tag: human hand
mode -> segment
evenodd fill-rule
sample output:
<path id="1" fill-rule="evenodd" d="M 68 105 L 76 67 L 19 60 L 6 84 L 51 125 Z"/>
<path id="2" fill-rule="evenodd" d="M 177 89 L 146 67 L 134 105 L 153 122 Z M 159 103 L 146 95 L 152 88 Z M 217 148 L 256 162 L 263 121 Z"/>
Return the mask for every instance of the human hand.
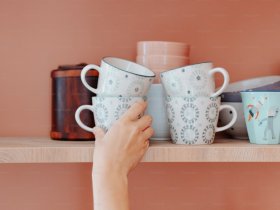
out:
<path id="1" fill-rule="evenodd" d="M 131 106 L 131 108 L 117 121 L 113 125 L 105 135 L 104 131 L 100 128 L 96 127 L 94 130 L 95 137 L 94 166 L 93 174 L 107 173 L 111 173 L 115 172 L 127 176 L 130 171 L 133 170 L 143 157 L 149 146 L 149 139 L 153 134 L 153 130 L 151 126 L 152 122 L 151 116 L 145 115 L 139 119 L 139 117 L 145 110 L 147 106 L 147 102 L 138 102 Z"/>

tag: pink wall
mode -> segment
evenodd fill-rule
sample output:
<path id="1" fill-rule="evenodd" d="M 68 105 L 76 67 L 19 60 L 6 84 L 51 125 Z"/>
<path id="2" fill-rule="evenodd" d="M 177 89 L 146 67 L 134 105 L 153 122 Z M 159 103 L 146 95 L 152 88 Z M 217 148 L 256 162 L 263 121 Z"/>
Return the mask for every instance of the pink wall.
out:
<path id="1" fill-rule="evenodd" d="M 218 66 L 222 66 L 228 69 L 232 81 L 262 75 L 280 73 L 279 45 L 280 29 L 280 2 L 276 0 L 164 0 L 160 1 L 142 0 L 28 0 L 0 0 L 0 56 L 1 60 L 0 83 L 0 136 L 48 136 L 50 128 L 50 71 L 60 64 L 85 62 L 98 63 L 103 56 L 112 55 L 134 60 L 136 42 L 140 40 L 165 40 L 186 42 L 191 44 L 191 62 L 211 60 Z M 280 194 L 277 186 L 279 171 L 279 164 L 189 164 L 156 164 L 155 168 L 148 164 L 142 164 L 132 176 L 130 186 L 132 193 L 132 205 L 134 209 L 149 210 L 185 209 L 189 204 L 191 209 L 280 209 L 277 194 Z M 5 210 L 20 209 L 91 209 L 90 164 L 56 164 L 32 165 L 24 164 L 22 165 L 0 165 L 0 178 L 1 188 L 0 204 Z"/>
<path id="2" fill-rule="evenodd" d="M 170 163 L 148 163 L 144 164 L 140 164 L 131 175 L 129 184 L 130 198 L 132 210 L 280 210 L 279 198 L 280 192 L 280 184 L 279 180 L 280 172 L 280 163 L 274 163 Z M 0 210 L 92 210 L 91 169 L 91 164 L 27 164 L 4 165 L 0 165 Z"/>

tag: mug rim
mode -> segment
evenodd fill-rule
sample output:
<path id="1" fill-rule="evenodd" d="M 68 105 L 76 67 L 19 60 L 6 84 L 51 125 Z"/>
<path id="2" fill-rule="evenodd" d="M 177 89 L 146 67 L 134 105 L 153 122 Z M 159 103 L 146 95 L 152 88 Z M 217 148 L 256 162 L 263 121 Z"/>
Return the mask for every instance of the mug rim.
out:
<path id="1" fill-rule="evenodd" d="M 188 47 L 186 48 L 190 47 L 190 44 L 183 42 L 176 41 L 172 41 L 156 40 L 141 40 L 143 41 L 139 41 L 138 40 L 137 45 L 150 44 L 156 43 L 154 44 L 170 45 L 170 44 L 173 45 L 179 45 L 183 47 Z"/>
<path id="2" fill-rule="evenodd" d="M 221 101 L 221 97 L 219 96 L 215 97 L 207 96 L 200 96 L 196 97 L 193 97 L 197 99 L 205 98 L 204 99 L 206 98 L 210 100 L 213 99 L 213 98 Z M 184 98 L 182 99 L 187 98 L 193 98 L 192 96 L 174 96 L 166 95 L 166 98 Z"/>
<path id="3" fill-rule="evenodd" d="M 133 74 L 137 76 L 152 78 L 156 76 L 156 74 L 150 69 L 142 65 L 132 61 L 126 59 L 110 56 L 106 56 L 101 59 L 101 60 L 107 64 L 112 66 L 117 69 L 127 73 Z M 112 58 L 128 62 L 128 63 L 132 63 L 133 65 L 137 65 L 145 69 L 146 70 L 150 71 L 153 75 L 151 76 L 138 74 L 130 71 L 125 70 L 115 66 L 116 65 L 113 65 L 107 62 L 106 59 L 109 59 Z"/>
<path id="4" fill-rule="evenodd" d="M 243 90 L 245 91 L 240 91 L 240 93 L 280 93 L 280 90 Z"/>
<path id="5" fill-rule="evenodd" d="M 190 64 L 183 66 L 179 67 L 166 70 L 160 73 L 160 75 L 162 75 L 166 73 L 171 72 L 171 71 L 183 68 L 190 66 L 193 66 L 203 64 L 209 63 L 213 64 L 213 62 L 211 61 L 204 61 L 206 62 L 193 63 L 195 64 Z"/>
<path id="6" fill-rule="evenodd" d="M 107 99 L 111 98 L 109 99 L 115 98 L 119 99 L 120 98 L 141 98 L 145 99 L 147 97 L 145 96 L 107 96 L 103 95 L 105 96 L 100 95 L 96 95 L 96 96 L 91 97 L 92 99 L 97 98 L 102 98 L 106 99 L 109 98 Z"/>

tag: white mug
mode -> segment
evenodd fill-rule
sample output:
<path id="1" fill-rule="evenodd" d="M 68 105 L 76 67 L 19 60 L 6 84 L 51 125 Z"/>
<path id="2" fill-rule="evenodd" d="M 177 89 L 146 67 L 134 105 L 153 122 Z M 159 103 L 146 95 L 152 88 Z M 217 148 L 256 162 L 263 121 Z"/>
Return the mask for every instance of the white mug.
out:
<path id="1" fill-rule="evenodd" d="M 225 130 L 231 127 L 236 121 L 237 117 L 237 113 L 234 107 L 227 105 L 220 105 L 220 97 L 166 97 L 166 105 L 168 120 L 170 127 L 171 138 L 173 143 L 180 144 L 189 144 L 193 145 L 200 144 L 212 144 L 215 137 L 215 133 Z M 217 127 L 218 118 L 219 112 L 224 109 L 230 109 L 232 112 L 232 118 L 230 122 L 226 125 L 222 127 Z"/>
<path id="2" fill-rule="evenodd" d="M 94 64 L 90 64 L 84 67 L 81 73 L 81 80 L 85 87 L 94 93 L 100 96 L 137 96 L 145 96 L 147 93 L 155 77 L 155 73 L 149 69 L 143 66 L 130 61 L 118 58 L 112 57 L 106 57 L 102 59 L 100 67 Z M 99 71 L 99 76 L 97 88 L 94 88 L 89 85 L 86 80 L 86 75 L 88 71 L 93 69 Z"/>
<path id="3" fill-rule="evenodd" d="M 144 101 L 146 97 L 111 97 L 105 96 L 107 97 L 96 96 L 98 97 L 92 97 L 92 105 L 83 105 L 79 107 L 76 111 L 75 115 L 75 119 L 78 125 L 85 130 L 91 132 L 93 132 L 93 128 L 89 127 L 82 122 L 80 118 L 80 113 L 84 110 L 89 110 L 93 112 L 94 116 L 95 126 L 100 127 L 106 131 L 111 127 L 113 123 L 121 117 L 131 106 L 132 105 L 137 102 Z"/>
<path id="4" fill-rule="evenodd" d="M 161 81 L 164 87 L 166 94 L 170 96 L 193 96 L 197 97 L 200 96 L 211 97 L 215 97 L 221 94 L 227 86 L 229 82 L 229 77 L 228 73 L 225 69 L 221 68 L 213 68 L 213 64 L 210 62 L 206 62 L 204 63 L 194 64 L 166 71 L 161 73 Z M 215 92 L 215 81 L 213 75 L 216 73 L 221 73 L 224 78 L 224 82 L 222 86 L 219 90 Z"/>

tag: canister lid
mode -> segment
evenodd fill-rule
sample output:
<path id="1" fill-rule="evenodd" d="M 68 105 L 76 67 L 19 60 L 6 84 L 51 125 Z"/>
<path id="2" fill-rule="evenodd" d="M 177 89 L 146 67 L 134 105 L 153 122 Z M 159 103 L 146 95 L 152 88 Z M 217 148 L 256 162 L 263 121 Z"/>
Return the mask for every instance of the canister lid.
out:
<path id="1" fill-rule="evenodd" d="M 81 70 L 88 64 L 86 63 L 79 63 L 81 64 L 71 65 L 62 65 L 58 66 L 58 69 L 56 69 L 51 72 L 51 76 L 52 78 L 61 77 L 80 77 L 81 73 Z M 87 76 L 93 76 L 98 77 L 98 71 L 94 70 L 92 70 L 87 73 Z"/>

